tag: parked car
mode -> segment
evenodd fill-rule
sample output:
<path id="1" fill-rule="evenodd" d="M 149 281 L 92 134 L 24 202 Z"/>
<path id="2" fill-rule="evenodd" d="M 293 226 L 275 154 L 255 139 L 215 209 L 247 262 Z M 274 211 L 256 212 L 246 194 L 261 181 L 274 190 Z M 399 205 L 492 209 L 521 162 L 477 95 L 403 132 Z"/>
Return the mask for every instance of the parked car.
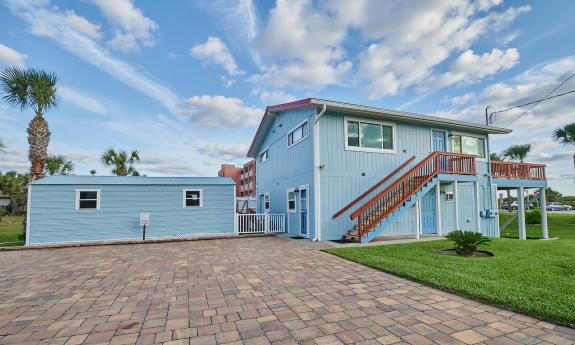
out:
<path id="1" fill-rule="evenodd" d="M 550 211 L 571 211 L 572 209 L 572 207 L 568 205 L 565 205 L 559 202 L 550 202 L 546 207 L 547 210 Z"/>
<path id="2" fill-rule="evenodd" d="M 513 210 L 517 210 L 518 209 L 518 205 L 517 201 L 514 201 L 511 205 L 511 209 Z M 524 206 L 525 210 L 529 210 L 533 208 L 533 205 L 531 205 L 525 204 Z"/>

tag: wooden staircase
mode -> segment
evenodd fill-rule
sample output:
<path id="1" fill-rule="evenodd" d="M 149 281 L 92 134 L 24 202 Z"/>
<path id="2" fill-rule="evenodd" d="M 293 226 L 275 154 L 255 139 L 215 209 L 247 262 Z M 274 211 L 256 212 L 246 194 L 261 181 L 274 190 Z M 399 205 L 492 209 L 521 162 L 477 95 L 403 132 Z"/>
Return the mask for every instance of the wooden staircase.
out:
<path id="1" fill-rule="evenodd" d="M 367 242 L 377 236 L 374 232 L 381 233 L 384 227 L 380 226 L 391 218 L 396 219 L 407 207 L 412 205 L 437 183 L 439 174 L 476 175 L 475 155 L 440 152 L 433 152 L 405 173 L 389 186 L 369 200 L 351 214 L 350 219 L 357 220 L 357 224 L 345 235 L 344 239 L 356 241 Z"/>

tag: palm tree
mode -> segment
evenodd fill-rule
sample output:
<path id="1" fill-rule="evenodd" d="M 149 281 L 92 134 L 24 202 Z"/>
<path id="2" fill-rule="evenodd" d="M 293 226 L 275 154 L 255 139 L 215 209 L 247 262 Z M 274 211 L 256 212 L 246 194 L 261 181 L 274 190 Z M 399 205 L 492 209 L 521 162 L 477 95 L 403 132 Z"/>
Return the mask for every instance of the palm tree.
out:
<path id="1" fill-rule="evenodd" d="M 502 154 L 504 158 L 507 158 L 513 160 L 519 160 L 520 162 L 524 162 L 524 160 L 531 148 L 531 144 L 525 144 L 521 145 L 515 145 L 511 146 L 505 150 Z"/>
<path id="2" fill-rule="evenodd" d="M 50 135 L 48 124 L 44 117 L 44 113 L 57 105 L 56 89 L 56 85 L 58 78 L 54 73 L 33 69 L 24 69 L 16 67 L 10 67 L 0 71 L 0 81 L 5 100 L 11 107 L 19 107 L 21 111 L 31 107 L 35 113 L 34 117 L 30 122 L 27 129 L 29 146 L 29 151 L 28 156 L 31 163 L 30 179 L 35 180 L 43 177 Z"/>
<path id="3" fill-rule="evenodd" d="M 554 140 L 565 145 L 575 145 L 575 122 L 565 125 L 564 127 L 555 129 L 553 135 Z M 575 169 L 575 153 L 573 156 L 573 163 Z"/>
<path id="4" fill-rule="evenodd" d="M 126 151 L 120 151 L 116 152 L 113 148 L 111 148 L 103 154 L 101 158 L 102 162 L 105 166 L 110 166 L 113 168 L 112 171 L 113 175 L 124 176 L 130 175 L 135 176 L 139 176 L 139 173 L 133 166 L 135 163 L 140 161 L 139 154 L 137 150 L 133 150 L 129 157 Z"/>
<path id="5" fill-rule="evenodd" d="M 49 155 L 46 160 L 45 172 L 51 175 L 68 175 L 72 173 L 74 169 L 74 166 L 71 160 L 67 160 L 64 156 L 60 155 Z"/>
<path id="6" fill-rule="evenodd" d="M 493 161 L 503 161 L 505 158 L 502 154 L 494 152 L 493 151 L 490 155 L 490 160 Z"/>
<path id="7" fill-rule="evenodd" d="M 6 147 L 1 137 L 0 140 L 0 151 L 4 151 L 4 150 Z"/>
<path id="8" fill-rule="evenodd" d="M 90 174 L 93 176 L 95 176 L 97 172 L 95 169 L 91 169 L 93 170 L 90 170 Z"/>

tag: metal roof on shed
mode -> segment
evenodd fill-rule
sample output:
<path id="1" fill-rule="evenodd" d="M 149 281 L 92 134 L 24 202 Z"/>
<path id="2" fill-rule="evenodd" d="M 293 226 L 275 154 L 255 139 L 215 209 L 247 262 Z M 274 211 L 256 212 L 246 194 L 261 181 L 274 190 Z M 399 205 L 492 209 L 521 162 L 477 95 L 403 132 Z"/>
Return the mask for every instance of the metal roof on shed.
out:
<path id="1" fill-rule="evenodd" d="M 32 182 L 33 185 L 234 185 L 235 183 L 231 178 L 227 177 L 157 177 L 135 176 L 95 176 L 73 175 L 58 175 L 54 176 L 49 176 Z"/>

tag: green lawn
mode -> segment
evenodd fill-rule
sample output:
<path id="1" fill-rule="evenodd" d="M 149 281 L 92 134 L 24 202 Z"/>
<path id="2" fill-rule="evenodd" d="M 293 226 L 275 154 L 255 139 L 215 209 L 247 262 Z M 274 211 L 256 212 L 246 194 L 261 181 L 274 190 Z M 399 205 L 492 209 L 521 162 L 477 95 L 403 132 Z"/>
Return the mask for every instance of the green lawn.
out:
<path id="1" fill-rule="evenodd" d="M 452 247 L 450 242 L 444 240 L 391 245 L 328 249 L 326 252 L 384 271 L 445 290 L 458 293 L 530 315 L 570 326 L 575 326 L 575 215 L 548 214 L 550 237 L 559 237 L 558 240 L 545 241 L 535 240 L 520 241 L 508 238 L 494 239 L 492 244 L 485 248 L 496 255 L 491 258 L 472 258 L 447 256 L 436 254 L 439 250 Z M 528 237 L 541 237 L 540 225 L 528 225 Z M 517 236 L 516 223 L 506 229 L 510 236 Z M 500 218 L 502 224 L 510 214 L 502 214 Z"/>
<path id="2" fill-rule="evenodd" d="M 22 225 L 23 217 L 13 217 L 5 216 L 0 223 L 0 247 L 15 246 L 20 246 L 26 243 L 22 241 L 19 241 L 18 237 L 22 232 Z"/>

